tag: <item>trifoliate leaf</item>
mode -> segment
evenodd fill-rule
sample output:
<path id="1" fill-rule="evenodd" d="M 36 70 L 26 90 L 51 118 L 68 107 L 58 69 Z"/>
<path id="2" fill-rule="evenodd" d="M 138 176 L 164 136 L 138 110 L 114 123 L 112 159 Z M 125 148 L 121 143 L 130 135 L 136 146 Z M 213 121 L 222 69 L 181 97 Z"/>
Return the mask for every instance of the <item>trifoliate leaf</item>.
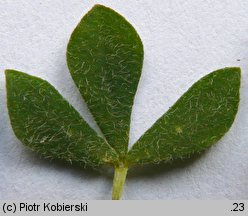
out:
<path id="1" fill-rule="evenodd" d="M 201 152 L 216 142 L 228 131 L 232 124 L 237 113 L 239 101 L 240 75 L 240 68 L 225 68 L 211 73 L 201 79 L 197 82 L 170 108 L 168 112 L 163 115 L 137 142 L 129 152 L 127 161 L 129 165 L 134 164 L 157 163 L 163 161 L 169 161 L 174 159 L 190 157 L 192 154 Z"/>
<path id="2" fill-rule="evenodd" d="M 67 51 L 67 61 L 72 77 L 106 139 L 101 138 L 89 126 L 72 106 L 59 94 L 57 90 L 44 80 L 13 70 L 6 70 L 6 80 L 8 108 L 11 122 L 15 134 L 25 145 L 48 158 L 56 158 L 72 162 L 80 163 L 86 166 L 97 167 L 103 164 L 111 164 L 115 169 L 112 198 L 120 200 L 129 166 L 150 163 L 168 162 L 178 158 L 182 159 L 201 152 L 219 140 L 231 127 L 238 109 L 240 81 L 240 68 L 227 68 L 213 72 L 198 81 L 135 143 L 131 150 L 127 153 L 129 134 L 131 109 L 141 72 L 143 60 L 143 48 L 142 43 L 136 31 L 122 16 L 112 10 L 98 4 L 84 16 L 72 34 Z"/>
<path id="3" fill-rule="evenodd" d="M 119 154 L 124 155 L 127 151 L 129 135 L 131 109 L 141 72 L 143 60 L 143 45 L 135 29 L 120 15 L 109 8 L 99 5 L 95 5 L 82 19 L 72 34 L 67 50 L 67 63 L 74 81 L 79 89 L 91 112 L 110 145 L 114 147 Z"/>
<path id="4" fill-rule="evenodd" d="M 59 94 L 57 90 L 46 81 L 36 77 L 28 75 L 24 73 L 12 70 L 6 70 L 6 79 L 7 97 L 8 109 L 12 127 L 17 137 L 24 144 L 33 150 L 41 154 L 47 158 L 53 158 L 65 160 L 71 162 L 76 162 L 86 166 L 97 167 L 105 163 L 110 163 L 114 164 L 117 158 L 115 151 L 100 137 L 89 126 L 81 117 L 77 111 Z"/>

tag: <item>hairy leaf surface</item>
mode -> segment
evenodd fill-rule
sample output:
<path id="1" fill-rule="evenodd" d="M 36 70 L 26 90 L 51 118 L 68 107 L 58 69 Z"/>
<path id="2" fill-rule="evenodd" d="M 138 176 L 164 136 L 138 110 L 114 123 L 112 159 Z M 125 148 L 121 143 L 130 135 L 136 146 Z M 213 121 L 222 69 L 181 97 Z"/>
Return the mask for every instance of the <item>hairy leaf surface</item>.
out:
<path id="1" fill-rule="evenodd" d="M 135 29 L 120 15 L 109 8 L 99 5 L 97 5 L 85 15 L 72 34 L 67 50 L 67 62 L 72 76 L 74 80 L 96 121 L 106 138 L 109 144 L 115 148 L 117 152 L 123 155 L 127 152 L 128 141 L 129 137 L 130 119 L 131 111 L 135 94 L 140 76 L 143 62 L 143 45 Z"/>
<path id="2" fill-rule="evenodd" d="M 225 68 L 211 73 L 198 81 L 169 109 L 169 111 L 162 116 L 137 142 L 129 152 L 128 159 L 127 158 L 128 164 L 134 164 L 157 163 L 161 161 L 168 161 L 179 158 L 186 158 L 191 156 L 192 154 L 201 152 L 216 142 L 228 131 L 232 124 L 237 113 L 239 101 L 240 75 L 240 68 Z"/>
<path id="3" fill-rule="evenodd" d="M 6 82 L 8 109 L 12 127 L 18 139 L 24 144 L 33 150 L 48 158 L 55 158 L 65 160 L 71 162 L 76 162 L 86 166 L 97 167 L 105 163 L 115 163 L 117 157 L 115 151 L 100 137 L 89 126 L 81 117 L 77 111 L 59 94 L 57 90 L 46 81 L 36 77 L 28 75 L 24 73 L 12 70 L 6 70 Z"/>
<path id="4" fill-rule="evenodd" d="M 120 15 L 111 9 L 101 5 L 96 5 L 84 16 L 75 29 L 72 34 L 67 47 L 67 64 L 73 79 L 95 120 L 105 137 L 100 137 L 85 121 L 80 115 L 59 93 L 56 89 L 45 80 L 13 70 L 6 70 L 7 104 L 12 127 L 16 136 L 24 145 L 48 158 L 53 158 L 78 163 L 84 166 L 96 168 L 104 164 L 111 164 L 115 170 L 113 185 L 112 199 L 120 199 L 122 194 L 129 166 L 172 161 L 176 159 L 182 159 L 191 157 L 191 155 L 202 152 L 220 139 L 230 128 L 235 118 L 239 106 L 240 68 L 226 68 L 212 72 L 198 81 L 137 141 L 128 152 L 128 147 L 131 111 L 141 73 L 144 55 L 142 42 L 134 28 Z"/>

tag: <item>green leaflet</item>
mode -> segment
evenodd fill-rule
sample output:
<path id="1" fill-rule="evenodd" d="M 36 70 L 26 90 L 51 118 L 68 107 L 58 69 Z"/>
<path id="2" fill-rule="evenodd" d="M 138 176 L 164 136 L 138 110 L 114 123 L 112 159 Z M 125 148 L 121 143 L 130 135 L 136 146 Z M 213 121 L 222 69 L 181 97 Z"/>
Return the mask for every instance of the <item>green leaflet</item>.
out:
<path id="1" fill-rule="evenodd" d="M 6 70 L 6 79 L 7 97 L 8 109 L 12 127 L 17 137 L 24 144 L 33 150 L 43 155 L 47 158 L 55 158 L 65 160 L 71 162 L 75 162 L 92 167 L 97 167 L 105 163 L 115 163 L 117 156 L 114 150 L 101 138 L 89 126 L 81 117 L 77 111 L 59 94 L 57 90 L 46 81 L 39 78 L 28 75 L 24 73 L 12 70 Z"/>
<path id="2" fill-rule="evenodd" d="M 74 80 L 96 121 L 103 133 L 109 144 L 114 147 L 117 152 L 124 156 L 127 151 L 129 137 L 130 117 L 134 98 L 141 72 L 143 60 L 143 45 L 135 29 L 120 15 L 109 8 L 99 5 L 95 5 L 82 19 L 72 34 L 67 50 L 67 62 L 72 76 Z"/>
<path id="3" fill-rule="evenodd" d="M 240 77 L 240 68 L 225 68 L 211 73 L 201 79 L 197 82 L 170 108 L 168 112 L 163 115 L 137 142 L 129 152 L 127 161 L 129 165 L 134 164 L 157 163 L 164 161 L 168 161 L 179 158 L 189 158 L 192 154 L 201 152 L 219 140 L 230 128 L 235 118 L 238 109 L 239 99 Z"/>

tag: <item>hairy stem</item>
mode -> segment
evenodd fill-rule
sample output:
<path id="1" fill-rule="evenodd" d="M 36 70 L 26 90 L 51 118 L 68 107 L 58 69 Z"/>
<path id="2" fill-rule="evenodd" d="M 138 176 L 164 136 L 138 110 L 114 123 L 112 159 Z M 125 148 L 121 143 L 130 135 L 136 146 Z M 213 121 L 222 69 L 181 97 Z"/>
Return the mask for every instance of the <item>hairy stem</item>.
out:
<path id="1" fill-rule="evenodd" d="M 128 169 L 129 168 L 122 165 L 121 166 L 115 167 L 115 171 L 113 183 L 112 195 L 112 199 L 115 200 L 119 200 L 121 198 L 123 189 L 124 187 L 125 182 Z"/>

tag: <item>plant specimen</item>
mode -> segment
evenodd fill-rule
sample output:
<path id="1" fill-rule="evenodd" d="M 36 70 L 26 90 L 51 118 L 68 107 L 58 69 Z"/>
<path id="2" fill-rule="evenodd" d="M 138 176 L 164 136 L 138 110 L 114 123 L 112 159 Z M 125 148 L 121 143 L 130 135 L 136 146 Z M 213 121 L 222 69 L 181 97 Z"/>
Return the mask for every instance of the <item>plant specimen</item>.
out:
<path id="1" fill-rule="evenodd" d="M 128 147 L 131 111 L 143 64 L 143 45 L 135 29 L 120 15 L 109 8 L 97 4 L 84 16 L 72 33 L 67 49 L 67 62 L 72 77 L 95 120 L 102 132 L 103 136 L 97 134 L 80 115 L 59 93 L 56 89 L 45 80 L 14 70 L 6 70 L 7 104 L 12 127 L 17 138 L 25 145 L 47 158 L 64 160 L 73 163 L 77 163 L 85 167 L 100 169 L 103 164 L 113 166 L 115 170 L 112 195 L 112 199 L 120 199 L 129 167 L 153 163 L 170 162 L 179 159 L 185 159 L 202 152 L 220 139 L 231 127 L 238 109 L 240 81 L 240 69 L 235 67 L 222 69 L 212 72 L 198 81 L 160 118 L 154 124 L 133 146 L 128 152 Z"/>

